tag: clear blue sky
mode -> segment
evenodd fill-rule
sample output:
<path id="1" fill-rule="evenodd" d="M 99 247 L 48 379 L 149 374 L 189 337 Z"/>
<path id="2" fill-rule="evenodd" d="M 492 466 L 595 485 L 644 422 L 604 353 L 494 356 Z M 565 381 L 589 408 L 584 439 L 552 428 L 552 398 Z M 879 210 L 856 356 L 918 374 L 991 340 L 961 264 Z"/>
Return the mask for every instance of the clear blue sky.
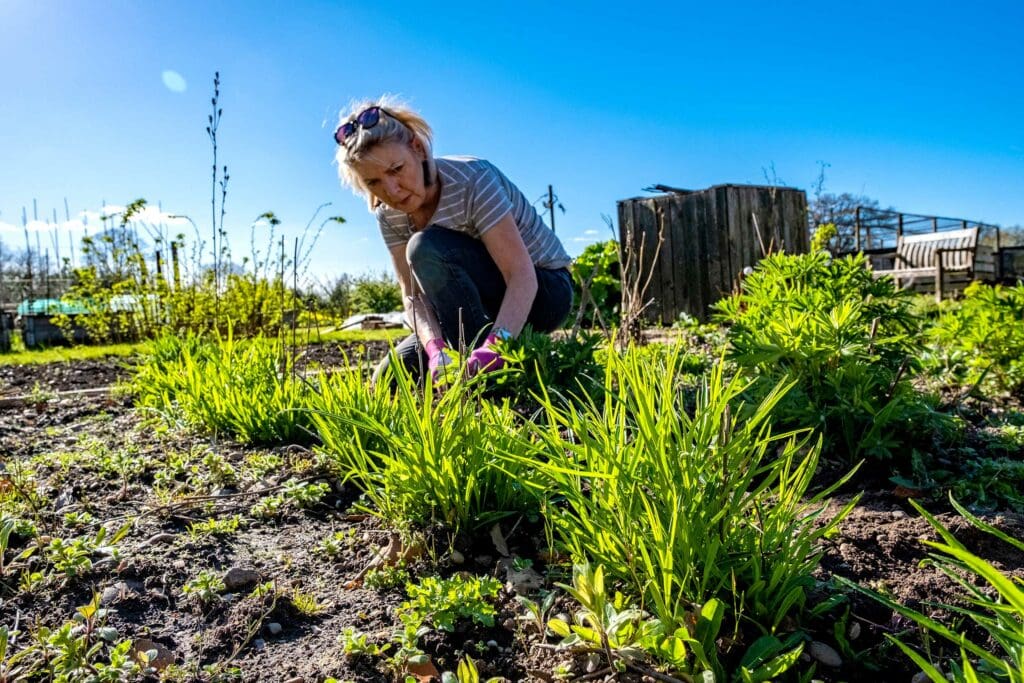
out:
<path id="1" fill-rule="evenodd" d="M 211 150 L 205 131 L 214 71 L 221 72 L 220 160 L 230 168 L 226 222 L 237 257 L 249 251 L 250 224 L 263 211 L 275 211 L 290 238 L 299 234 L 320 204 L 332 202 L 320 216 L 340 214 L 349 221 L 324 232 L 313 258 L 313 276 L 388 268 L 388 258 L 365 203 L 338 184 L 331 137 L 338 113 L 350 100 L 391 92 L 404 96 L 434 124 L 436 154 L 470 154 L 494 161 L 532 200 L 552 184 L 566 210 L 555 226 L 572 254 L 608 234 L 601 215 L 615 216 L 617 200 L 639 195 L 654 182 L 696 189 L 724 183 L 764 183 L 767 168 L 788 185 L 810 190 L 821 162 L 827 162 L 826 190 L 865 194 L 900 210 L 1015 225 L 1024 221 L 1024 4 L 1017 2 L 859 2 L 602 3 L 478 2 L 172 2 L 108 0 L 0 0 L 0 237 L 8 247 L 23 245 L 20 212 L 36 198 L 41 216 L 63 220 L 65 197 L 72 215 L 143 197 L 170 213 L 188 214 L 208 234 Z"/>

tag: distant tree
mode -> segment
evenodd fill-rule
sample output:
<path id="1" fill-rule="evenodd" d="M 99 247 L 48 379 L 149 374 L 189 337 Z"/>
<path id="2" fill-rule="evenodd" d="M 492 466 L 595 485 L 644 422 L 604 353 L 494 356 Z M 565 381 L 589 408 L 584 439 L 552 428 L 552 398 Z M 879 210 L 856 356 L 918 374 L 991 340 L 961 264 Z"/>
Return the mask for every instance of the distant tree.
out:
<path id="1" fill-rule="evenodd" d="M 825 169 L 829 165 L 819 161 L 819 174 L 817 179 L 812 185 L 812 194 L 808 208 L 808 226 L 811 236 L 822 225 L 833 224 L 836 228 L 836 234 L 828 246 L 833 253 L 852 251 L 856 245 L 856 212 L 858 207 L 870 210 L 882 210 L 878 201 L 869 197 L 846 192 L 838 194 L 825 192 Z M 892 206 L 885 211 L 896 211 Z"/>
<path id="2" fill-rule="evenodd" d="M 364 275 L 357 278 L 353 286 L 351 300 L 352 313 L 381 313 L 399 310 L 402 306 L 402 296 L 398 282 L 391 274 L 384 272 L 378 275 Z"/>

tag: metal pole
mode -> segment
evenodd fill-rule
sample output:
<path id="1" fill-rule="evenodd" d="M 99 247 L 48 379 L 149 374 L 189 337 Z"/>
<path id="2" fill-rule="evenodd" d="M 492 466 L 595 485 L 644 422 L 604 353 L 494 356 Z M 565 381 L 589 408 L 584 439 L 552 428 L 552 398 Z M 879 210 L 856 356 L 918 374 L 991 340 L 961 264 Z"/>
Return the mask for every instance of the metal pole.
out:
<path id="1" fill-rule="evenodd" d="M 861 250 L 860 231 L 861 223 L 861 207 L 858 205 L 855 209 L 855 250 L 859 253 Z"/>
<path id="2" fill-rule="evenodd" d="M 548 205 L 550 216 L 551 228 L 554 233 L 555 231 L 555 214 L 554 209 L 555 205 L 554 201 L 553 188 L 549 183 L 548 190 Z"/>

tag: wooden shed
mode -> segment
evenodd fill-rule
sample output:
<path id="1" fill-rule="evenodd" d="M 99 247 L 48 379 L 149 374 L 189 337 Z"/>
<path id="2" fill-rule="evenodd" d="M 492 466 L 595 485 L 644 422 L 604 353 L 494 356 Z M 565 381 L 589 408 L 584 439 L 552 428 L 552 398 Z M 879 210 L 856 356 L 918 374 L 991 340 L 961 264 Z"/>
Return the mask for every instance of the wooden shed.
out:
<path id="1" fill-rule="evenodd" d="M 619 239 L 625 250 L 632 248 L 637 256 L 633 265 L 624 262 L 623 290 L 639 277 L 641 283 L 651 279 L 643 301 L 653 302 L 645 311 L 647 322 L 671 325 L 683 312 L 706 321 L 712 304 L 732 291 L 738 274 L 746 267 L 755 265 L 767 250 L 806 254 L 809 247 L 806 194 L 795 188 L 727 184 L 697 191 L 677 190 L 660 195 L 618 201 Z M 664 238 L 659 250 L 659 232 Z"/>

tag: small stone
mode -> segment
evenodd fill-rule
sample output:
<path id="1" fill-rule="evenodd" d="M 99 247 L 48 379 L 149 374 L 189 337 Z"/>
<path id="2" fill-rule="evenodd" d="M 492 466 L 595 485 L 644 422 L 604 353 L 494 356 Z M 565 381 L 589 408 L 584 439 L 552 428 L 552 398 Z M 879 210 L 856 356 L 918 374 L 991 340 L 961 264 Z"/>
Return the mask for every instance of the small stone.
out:
<path id="1" fill-rule="evenodd" d="M 166 647 L 161 644 L 146 638 L 136 638 L 132 644 L 132 649 L 137 660 L 141 659 L 141 655 L 148 653 L 147 656 L 152 656 L 146 663 L 148 667 L 152 667 L 158 670 L 162 670 L 174 663 L 174 657 L 172 652 Z"/>
<path id="2" fill-rule="evenodd" d="M 266 642 L 262 639 L 255 639 L 252 643 L 253 647 L 255 651 L 259 652 L 263 651 L 266 647 Z"/>
<path id="3" fill-rule="evenodd" d="M 602 657 L 597 653 L 589 653 L 586 659 L 585 668 L 586 673 L 593 673 L 600 669 L 602 664 Z"/>
<path id="4" fill-rule="evenodd" d="M 567 613 L 561 612 L 555 615 L 555 619 L 557 619 L 566 623 L 571 623 L 571 618 Z"/>
<path id="5" fill-rule="evenodd" d="M 456 550 L 452 550 L 450 557 L 453 564 L 460 565 L 464 564 L 465 560 L 465 556 L 460 551 Z"/>
<path id="6" fill-rule="evenodd" d="M 172 564 L 172 568 L 179 570 L 185 569 L 186 565 L 186 561 L 182 559 L 178 559 L 180 560 L 175 560 Z"/>
<path id="7" fill-rule="evenodd" d="M 122 582 L 118 582 L 104 589 L 101 594 L 100 604 L 105 606 L 124 598 L 127 594 L 129 590 L 128 586 Z"/>
<path id="8" fill-rule="evenodd" d="M 854 553 L 856 549 L 852 544 L 846 543 L 841 543 L 839 546 L 839 550 L 840 554 L 844 557 L 848 557 Z"/>
<path id="9" fill-rule="evenodd" d="M 853 622 L 850 626 L 848 630 L 848 636 L 850 640 L 856 640 L 861 634 L 861 627 L 859 622 Z"/>
<path id="10" fill-rule="evenodd" d="M 836 668 L 842 666 L 842 660 L 836 650 L 826 644 L 819 641 L 812 641 L 809 649 L 811 657 L 825 666 Z"/>
<path id="11" fill-rule="evenodd" d="M 911 680 L 911 683 L 927 683 L 931 680 L 929 675 L 922 671 L 914 675 Z"/>
<path id="12" fill-rule="evenodd" d="M 285 681 L 284 683 L 304 683 L 304 679 L 301 677 L 295 677 Z"/>
<path id="13" fill-rule="evenodd" d="M 493 649 L 497 649 L 498 645 L 497 641 L 493 640 L 489 640 L 486 644 L 488 648 Z"/>
<path id="14" fill-rule="evenodd" d="M 502 627 L 509 631 L 515 631 L 517 625 L 515 619 L 511 618 L 506 618 L 502 623 Z"/>
<path id="15" fill-rule="evenodd" d="M 267 624 L 267 629 L 269 633 L 273 636 L 279 635 L 282 632 L 283 628 L 281 624 L 277 622 L 271 622 Z"/>
<path id="16" fill-rule="evenodd" d="M 898 509 L 891 512 L 891 516 L 895 519 L 903 519 L 908 517 L 908 514 L 902 510 Z"/>
<path id="17" fill-rule="evenodd" d="M 259 583 L 260 575 L 256 571 L 239 567 L 231 567 L 225 574 L 223 578 L 225 588 L 227 592 L 236 592 L 253 587 Z"/>

